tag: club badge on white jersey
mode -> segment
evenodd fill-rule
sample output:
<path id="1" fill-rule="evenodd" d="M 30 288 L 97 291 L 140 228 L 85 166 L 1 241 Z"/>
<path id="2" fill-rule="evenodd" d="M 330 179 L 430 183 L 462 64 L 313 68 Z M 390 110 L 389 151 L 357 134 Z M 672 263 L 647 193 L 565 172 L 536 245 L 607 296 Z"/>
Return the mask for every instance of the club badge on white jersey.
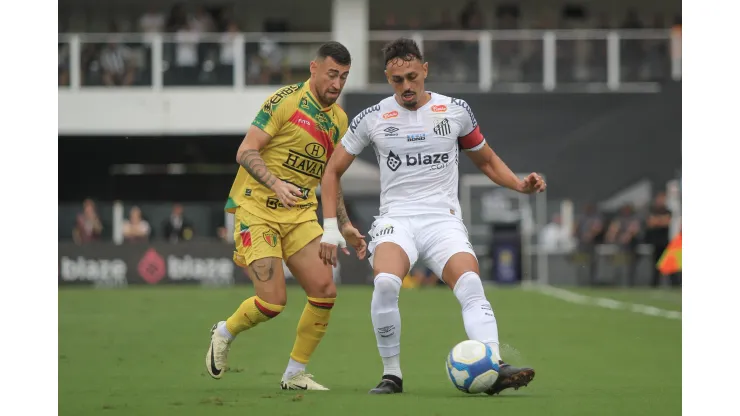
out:
<path id="1" fill-rule="evenodd" d="M 350 154 L 357 155 L 368 145 L 372 145 L 378 159 L 381 176 L 381 215 L 415 215 L 421 213 L 445 212 L 460 216 L 460 207 L 458 199 L 458 177 L 459 150 L 476 151 L 483 147 L 485 142 L 470 106 L 463 100 L 431 92 L 431 100 L 416 111 L 411 111 L 399 105 L 392 95 L 375 105 L 364 110 L 353 119 L 341 143 Z"/>

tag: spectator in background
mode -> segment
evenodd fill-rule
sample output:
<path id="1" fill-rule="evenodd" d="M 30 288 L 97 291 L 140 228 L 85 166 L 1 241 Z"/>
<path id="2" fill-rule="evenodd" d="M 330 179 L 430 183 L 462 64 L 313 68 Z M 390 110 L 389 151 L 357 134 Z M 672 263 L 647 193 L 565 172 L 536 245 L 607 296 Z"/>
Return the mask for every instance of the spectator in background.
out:
<path id="1" fill-rule="evenodd" d="M 575 226 L 574 232 L 578 247 L 578 254 L 588 265 L 588 282 L 594 285 L 597 273 L 598 259 L 596 255 L 596 246 L 600 241 L 604 231 L 604 221 L 595 204 L 591 203 L 585 206 L 584 213 Z"/>
<path id="2" fill-rule="evenodd" d="M 618 255 L 626 260 L 627 271 L 627 285 L 634 286 L 636 274 L 637 256 L 636 251 L 641 231 L 641 223 L 634 211 L 632 205 L 626 204 L 621 208 L 617 217 L 612 220 L 606 235 L 605 242 L 608 244 L 616 244 L 619 248 Z"/>
<path id="3" fill-rule="evenodd" d="M 73 240 L 78 244 L 84 244 L 99 240 L 103 229 L 102 224 L 98 216 L 94 202 L 90 199 L 86 199 L 83 203 L 83 211 L 77 215 L 76 224 L 73 233 Z"/>
<path id="4" fill-rule="evenodd" d="M 165 25 L 165 18 L 163 13 L 159 12 L 155 6 L 150 6 L 147 12 L 140 17 L 138 24 L 140 31 L 147 34 L 160 33 L 164 31 Z"/>
<path id="5" fill-rule="evenodd" d="M 653 204 L 650 209 L 646 223 L 645 243 L 652 245 L 653 249 L 652 262 L 652 266 L 653 274 L 651 282 L 651 287 L 656 287 L 660 286 L 661 274 L 656 266 L 658 261 L 669 243 L 669 230 L 672 214 L 666 205 L 666 193 L 660 192 L 655 197 Z"/>
<path id="6" fill-rule="evenodd" d="M 215 24 L 212 17 L 205 7 L 199 6 L 196 11 L 195 15 L 189 19 L 190 25 L 193 30 L 198 33 L 211 33 L 215 31 Z"/>
<path id="7" fill-rule="evenodd" d="M 562 227 L 562 220 L 560 214 L 554 214 L 550 222 L 543 227 L 539 235 L 539 247 L 548 253 L 554 253 L 563 252 L 571 249 L 570 232 Z"/>
<path id="8" fill-rule="evenodd" d="M 175 49 L 175 60 L 179 83 L 186 83 L 191 84 L 196 82 L 196 75 L 199 63 L 199 47 L 200 33 L 191 24 L 186 22 L 183 26 L 178 29 L 175 35 L 176 44 Z"/>
<path id="9" fill-rule="evenodd" d="M 123 232 L 124 240 L 129 243 L 141 242 L 145 242 L 149 240 L 151 229 L 149 224 L 146 220 L 142 219 L 142 214 L 140 208 L 136 206 L 131 208 L 128 220 L 124 221 L 123 226 Z"/>
<path id="10" fill-rule="evenodd" d="M 476 29 L 478 28 L 481 17 L 483 14 L 476 0 L 472 0 L 474 1 L 469 1 L 462 11 L 460 15 L 460 20 L 461 28 L 465 30 Z"/>
<path id="11" fill-rule="evenodd" d="M 189 240 L 193 238 L 193 228 L 190 222 L 184 215 L 184 210 L 181 204 L 174 204 L 171 216 L 165 221 L 164 228 L 164 237 L 170 242 L 175 243 Z"/>
<path id="12" fill-rule="evenodd" d="M 111 86 L 117 85 L 128 86 L 134 84 L 135 66 L 129 49 L 124 46 L 117 43 L 112 42 L 107 44 L 105 48 L 101 51 L 99 59 L 100 65 L 102 69 L 102 80 L 104 85 Z"/>
<path id="13" fill-rule="evenodd" d="M 233 64 L 234 58 L 234 40 L 239 33 L 239 28 L 235 21 L 230 21 L 227 25 L 226 32 L 221 37 L 219 59 L 220 66 L 226 67 L 230 68 Z"/>
<path id="14" fill-rule="evenodd" d="M 274 40 L 265 35 L 259 42 L 259 63 L 260 83 L 266 85 L 275 85 L 283 83 L 283 79 L 288 78 L 289 74 L 285 62 L 285 54 L 283 48 Z"/>
<path id="15" fill-rule="evenodd" d="M 172 33 L 176 32 L 187 24 L 188 18 L 187 12 L 183 3 L 176 3 L 172 8 L 166 22 L 166 31 Z"/>

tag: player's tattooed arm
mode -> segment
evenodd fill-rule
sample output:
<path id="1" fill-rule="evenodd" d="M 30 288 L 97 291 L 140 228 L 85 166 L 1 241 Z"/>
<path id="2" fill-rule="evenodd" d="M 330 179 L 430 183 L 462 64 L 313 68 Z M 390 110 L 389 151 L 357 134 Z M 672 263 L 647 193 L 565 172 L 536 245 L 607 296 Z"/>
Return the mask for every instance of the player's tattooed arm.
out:
<path id="1" fill-rule="evenodd" d="M 343 197 L 342 189 L 340 184 L 337 196 L 337 220 L 340 230 L 347 224 L 351 223 L 350 222 Z"/>
<path id="2" fill-rule="evenodd" d="M 240 154 L 239 163 L 252 177 L 265 187 L 270 188 L 273 186 L 277 179 L 267 168 L 263 159 L 261 158 L 259 150 L 255 149 L 247 149 Z"/>

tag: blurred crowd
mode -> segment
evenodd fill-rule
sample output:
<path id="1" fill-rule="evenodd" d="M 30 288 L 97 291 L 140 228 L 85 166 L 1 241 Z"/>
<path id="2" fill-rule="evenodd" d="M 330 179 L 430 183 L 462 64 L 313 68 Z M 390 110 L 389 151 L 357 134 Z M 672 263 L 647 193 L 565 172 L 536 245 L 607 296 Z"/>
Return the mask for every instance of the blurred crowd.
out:
<path id="1" fill-rule="evenodd" d="M 122 224 L 123 239 L 125 243 L 144 243 L 157 239 L 174 243 L 192 240 L 196 236 L 192 221 L 186 216 L 182 205 L 177 203 L 172 206 L 171 214 L 157 227 L 153 227 L 146 218 L 139 206 L 132 206 Z M 103 241 L 104 224 L 99 215 L 94 200 L 86 199 L 82 205 L 82 209 L 77 215 L 72 234 L 73 241 L 78 244 L 88 244 Z"/>
<path id="2" fill-rule="evenodd" d="M 172 35 L 163 46 L 163 83 L 168 86 L 189 85 L 229 85 L 233 83 L 234 35 L 245 30 L 235 17 L 232 6 L 192 7 L 177 3 L 168 11 L 151 8 L 137 17 L 111 19 L 100 32 L 117 33 L 166 33 Z M 570 5 L 544 17 L 523 16 L 517 4 L 497 6 L 493 19 L 484 19 L 478 1 L 470 1 L 456 14 L 444 9 L 435 19 L 425 23 L 415 16 L 401 18 L 393 12 L 387 13 L 382 21 L 371 23 L 371 30 L 565 29 L 672 29 L 680 34 L 681 17 L 658 14 L 647 20 L 635 10 L 626 10 L 624 16 L 590 12 L 588 5 Z M 151 85 L 151 44 L 145 40 L 122 38 L 103 43 L 84 42 L 81 49 L 81 85 L 94 86 Z M 305 62 L 291 62 L 290 57 L 296 48 L 316 48 L 308 44 L 300 45 L 277 42 L 269 33 L 291 32 L 290 22 L 285 19 L 266 19 L 260 29 L 265 35 L 257 42 L 247 42 L 244 46 L 247 84 L 285 84 L 304 78 Z M 607 76 L 607 51 L 605 39 L 573 39 L 557 41 L 557 74 L 559 82 L 604 82 Z M 542 40 L 493 40 L 494 75 L 497 82 L 541 82 L 543 70 Z M 428 41 L 424 43 L 424 51 L 430 61 L 435 63 L 432 81 L 476 83 L 478 78 L 478 41 Z M 667 41 L 634 39 L 621 41 L 622 79 L 633 81 L 660 81 L 670 78 L 670 57 L 674 52 Z M 59 85 L 69 85 L 70 45 L 59 42 Z M 382 82 L 382 63 L 378 54 L 371 54 L 370 73 L 372 82 Z M 371 42 L 371 50 L 379 50 L 382 45 Z M 60 22 L 61 31 L 66 26 Z"/>
<path id="3" fill-rule="evenodd" d="M 640 256 L 640 245 L 647 247 L 651 254 L 649 258 L 653 266 L 658 262 L 670 241 L 670 228 L 673 215 L 666 203 L 666 193 L 660 192 L 654 196 L 653 203 L 642 212 L 638 212 L 633 205 L 625 203 L 617 213 L 605 213 L 598 210 L 595 204 L 588 204 L 571 230 L 563 226 L 560 214 L 555 214 L 549 223 L 542 228 L 538 237 L 539 248 L 549 253 L 570 253 L 572 261 L 582 265 L 581 283 L 593 285 L 606 281 L 613 283 L 622 280 L 617 276 L 604 276 L 600 269 L 601 261 L 606 261 L 617 267 L 610 269 L 616 273 L 623 270 L 626 281 L 622 282 L 629 286 L 635 285 L 637 275 L 636 271 Z M 656 267 L 650 267 L 653 271 L 650 284 L 654 287 L 660 286 L 667 279 L 672 286 L 680 286 L 680 275 L 662 276 Z M 598 252 L 607 246 L 612 250 Z"/>
<path id="4" fill-rule="evenodd" d="M 114 34 L 135 32 L 150 35 L 157 33 L 172 34 L 172 39 L 163 44 L 163 83 L 170 86 L 204 84 L 209 85 L 228 85 L 233 83 L 234 36 L 242 31 L 237 22 L 230 15 L 228 7 L 197 7 L 192 11 L 182 4 L 176 4 L 167 14 L 153 7 L 139 17 L 135 25 L 121 26 L 120 20 L 111 21 L 106 32 Z M 151 84 L 151 43 L 123 37 L 103 43 L 83 43 L 81 50 L 81 85 L 94 86 L 126 86 Z M 247 70 L 246 79 L 248 84 L 280 84 L 290 77 L 290 68 L 285 63 L 283 48 L 266 35 L 259 43 L 245 43 L 245 55 Z M 69 85 L 69 65 L 70 53 L 68 43 L 59 43 L 59 85 Z M 265 32 L 280 30 L 271 26 L 269 20 L 265 25 Z M 215 38 L 210 34 L 218 34 Z"/>

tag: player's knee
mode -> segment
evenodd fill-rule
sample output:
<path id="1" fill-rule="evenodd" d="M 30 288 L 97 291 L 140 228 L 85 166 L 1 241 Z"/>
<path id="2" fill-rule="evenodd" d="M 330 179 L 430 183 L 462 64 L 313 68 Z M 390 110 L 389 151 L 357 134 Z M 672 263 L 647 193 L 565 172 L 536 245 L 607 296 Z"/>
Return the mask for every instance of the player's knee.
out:
<path id="1" fill-rule="evenodd" d="M 323 298 L 336 298 L 337 294 L 336 286 L 331 278 L 327 280 L 323 281 L 312 284 L 310 288 L 306 292 L 308 297 Z"/>
<path id="2" fill-rule="evenodd" d="M 396 276 L 386 273 L 380 273 L 375 277 L 374 284 L 374 292 L 382 296 L 397 296 L 400 291 L 401 283 L 402 283 L 400 278 Z"/>
<path id="3" fill-rule="evenodd" d="M 455 295 L 463 307 L 464 308 L 472 303 L 479 301 L 487 302 L 485 296 L 485 292 L 480 278 L 478 274 L 474 272 L 466 272 L 459 277 L 453 289 Z"/>
<path id="4" fill-rule="evenodd" d="M 255 290 L 258 297 L 271 304 L 282 306 L 286 306 L 287 302 L 287 295 L 285 290 Z"/>

